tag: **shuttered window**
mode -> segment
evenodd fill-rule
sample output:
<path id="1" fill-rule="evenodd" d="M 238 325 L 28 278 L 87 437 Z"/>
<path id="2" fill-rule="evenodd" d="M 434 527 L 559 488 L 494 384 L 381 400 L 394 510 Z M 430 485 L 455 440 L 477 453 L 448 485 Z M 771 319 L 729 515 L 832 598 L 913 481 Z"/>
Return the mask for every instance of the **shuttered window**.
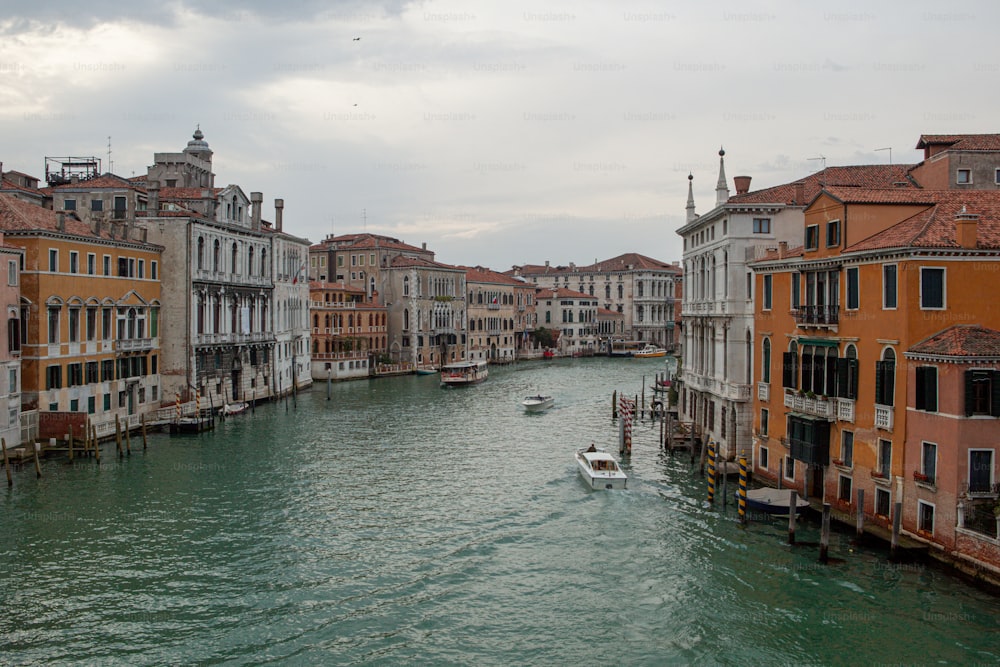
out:
<path id="1" fill-rule="evenodd" d="M 915 383 L 916 387 L 915 405 L 916 409 L 932 412 L 936 412 L 938 408 L 938 381 L 937 368 L 932 366 L 920 366 L 915 369 L 916 373 Z"/>

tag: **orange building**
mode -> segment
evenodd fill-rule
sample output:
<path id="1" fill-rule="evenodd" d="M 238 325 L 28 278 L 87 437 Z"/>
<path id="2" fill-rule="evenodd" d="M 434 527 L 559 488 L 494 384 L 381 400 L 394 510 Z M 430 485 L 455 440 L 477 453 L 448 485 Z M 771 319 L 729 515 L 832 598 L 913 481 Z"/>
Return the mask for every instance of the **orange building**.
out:
<path id="1" fill-rule="evenodd" d="M 21 347 L 23 410 L 39 410 L 40 425 L 44 427 L 46 413 L 86 413 L 102 435 L 111 434 L 117 416 L 133 427 L 141 414 L 158 408 L 161 390 L 159 371 L 159 315 L 161 300 L 159 269 L 162 247 L 144 242 L 142 232 L 126 224 L 110 223 L 93 227 L 69 214 L 50 210 L 0 194 L 0 222 L 6 243 L 25 248 L 21 279 L 21 311 L 25 334 Z"/>
<path id="2" fill-rule="evenodd" d="M 805 210 L 802 247 L 791 250 L 781 246 L 755 264 L 755 369 L 759 369 L 754 413 L 753 474 L 834 504 L 844 514 L 859 512 L 888 527 L 896 511 L 909 507 L 902 516 L 902 530 L 948 549 L 959 549 L 953 537 L 962 493 L 915 487 L 920 463 L 912 438 L 923 437 L 912 415 L 929 410 L 929 371 L 911 367 L 906 355 L 917 355 L 940 332 L 958 324 L 1000 329 L 1000 305 L 993 296 L 1000 287 L 1000 191 L 982 191 L 853 188 L 832 186 L 824 188 Z M 1000 435 L 999 422 L 935 408 L 936 417 L 952 419 L 951 432 L 936 454 L 935 471 L 956 480 L 963 474 L 973 475 L 961 461 L 960 444 L 948 440 L 971 428 L 964 420 L 990 421 L 974 428 Z M 997 478 L 995 453 L 990 455 L 990 481 Z"/>
<path id="3" fill-rule="evenodd" d="M 311 362 L 313 380 L 367 378 L 374 362 L 387 353 L 387 309 L 377 301 L 378 293 L 374 293 L 374 299 L 369 299 L 364 288 L 347 285 L 342 282 L 335 283 L 312 281 L 309 286 L 312 357 Z"/>

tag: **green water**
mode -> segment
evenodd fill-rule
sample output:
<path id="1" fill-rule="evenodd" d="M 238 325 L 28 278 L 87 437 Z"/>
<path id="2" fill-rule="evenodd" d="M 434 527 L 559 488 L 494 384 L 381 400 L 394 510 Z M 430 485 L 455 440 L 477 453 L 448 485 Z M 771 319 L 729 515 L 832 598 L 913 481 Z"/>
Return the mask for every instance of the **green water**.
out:
<path id="1" fill-rule="evenodd" d="M 685 457 L 661 454 L 651 423 L 637 424 L 628 490 L 591 492 L 578 478 L 572 452 L 592 441 L 616 449 L 618 426 L 609 417 L 612 390 L 636 394 L 662 369 L 662 360 L 580 359 L 492 369 L 487 383 L 465 389 L 441 389 L 433 375 L 336 384 L 322 384 L 286 403 L 264 405 L 219 425 L 215 432 L 192 436 L 153 435 L 145 453 L 134 438 L 132 456 L 119 461 L 107 445 L 101 462 L 47 459 L 41 481 L 30 467 L 16 472 L 13 489 L 0 492 L 0 664 L 339 664 L 517 665 L 619 664 L 996 664 L 1000 659 L 1000 601 L 932 566 L 890 564 L 879 547 L 854 548 L 846 534 L 833 534 L 830 554 L 844 562 L 821 567 L 817 547 L 787 547 L 781 522 L 737 526 L 734 509 L 704 504 L 704 483 Z M 519 400 L 539 390 L 556 396 L 556 407 L 544 414 L 524 415 Z M 798 530 L 800 541 L 819 541 L 815 524 Z"/>

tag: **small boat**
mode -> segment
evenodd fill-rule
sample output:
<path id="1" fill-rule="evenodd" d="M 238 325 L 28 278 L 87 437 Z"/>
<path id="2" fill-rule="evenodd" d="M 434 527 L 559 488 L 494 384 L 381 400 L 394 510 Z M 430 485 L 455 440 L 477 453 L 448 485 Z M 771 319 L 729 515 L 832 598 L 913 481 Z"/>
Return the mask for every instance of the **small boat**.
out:
<path id="1" fill-rule="evenodd" d="M 419 367 L 414 371 L 418 375 L 430 375 L 438 373 L 438 369 L 435 367 Z"/>
<path id="2" fill-rule="evenodd" d="M 546 359 L 550 359 L 554 358 L 555 354 L 554 350 L 550 348 L 546 348 L 543 352 L 543 358 Z"/>
<path id="3" fill-rule="evenodd" d="M 241 414 L 247 411 L 249 404 L 246 402 L 239 402 L 235 403 L 227 403 L 223 406 L 222 411 L 223 416 L 231 416 Z"/>
<path id="4" fill-rule="evenodd" d="M 652 389 L 656 392 L 668 392 L 672 386 L 672 382 L 669 380 L 656 380 Z"/>
<path id="5" fill-rule="evenodd" d="M 548 409 L 552 407 L 554 403 L 554 399 L 552 396 L 536 395 L 525 397 L 525 399 L 521 402 L 527 412 L 540 412 Z"/>
<path id="6" fill-rule="evenodd" d="M 762 488 L 747 490 L 747 510 L 754 511 L 775 515 L 787 515 L 789 511 L 791 491 L 787 489 Z M 796 514 L 800 513 L 809 506 L 809 501 L 799 496 L 796 503 Z M 736 495 L 737 503 L 739 498 L 739 493 L 737 490 Z"/>
<path id="7" fill-rule="evenodd" d="M 486 380 L 488 376 L 488 366 L 485 360 L 477 361 L 465 361 L 442 365 L 440 369 L 441 381 L 442 386 L 465 386 L 477 384 Z"/>
<path id="8" fill-rule="evenodd" d="M 643 358 L 666 357 L 666 349 L 653 345 L 647 345 L 641 349 L 636 351 L 633 356 L 639 358 Z"/>
<path id="9" fill-rule="evenodd" d="M 627 476 L 620 468 L 617 461 L 607 452 L 592 445 L 588 448 L 576 452 L 576 458 L 581 476 L 592 489 L 625 489 L 627 484 Z"/>

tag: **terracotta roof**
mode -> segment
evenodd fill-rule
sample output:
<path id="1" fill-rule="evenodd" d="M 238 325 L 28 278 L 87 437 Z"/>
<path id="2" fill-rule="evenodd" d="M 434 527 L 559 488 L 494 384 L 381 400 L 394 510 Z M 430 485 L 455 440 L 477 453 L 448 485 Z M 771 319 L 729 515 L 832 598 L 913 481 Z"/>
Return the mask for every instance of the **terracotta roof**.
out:
<path id="1" fill-rule="evenodd" d="M 537 298 L 558 298 L 577 299 L 597 300 L 598 297 L 565 288 L 556 288 L 544 287 L 542 288 L 536 288 L 536 292 Z"/>
<path id="2" fill-rule="evenodd" d="M 73 183 L 62 184 L 54 187 L 53 191 L 76 191 L 78 190 L 87 191 L 99 189 L 128 189 L 144 191 L 145 190 L 129 180 L 111 173 L 106 173 L 102 175 L 94 178 Z"/>
<path id="3" fill-rule="evenodd" d="M 517 271 L 523 276 L 571 273 L 608 273 L 627 270 L 630 265 L 632 270 L 652 270 L 671 271 L 680 275 L 683 271 L 680 267 L 636 253 L 626 253 L 618 256 L 588 265 L 558 266 L 544 265 L 525 265 L 504 273 L 510 275 Z"/>
<path id="4" fill-rule="evenodd" d="M 925 134 L 920 137 L 915 149 L 923 149 L 933 145 L 945 145 L 950 150 L 977 151 L 1000 151 L 1000 134 L 961 134 L 939 135 Z"/>
<path id="5" fill-rule="evenodd" d="M 26 187 L 19 184 L 14 181 L 7 178 L 6 174 L 11 172 L 6 172 L 0 183 L 0 189 L 5 190 L 10 190 L 19 191 L 37 197 L 41 197 L 42 195 L 40 189 Z"/>
<path id="6" fill-rule="evenodd" d="M 936 201 L 938 191 L 932 191 L 914 188 L 861 187 L 839 186 L 826 186 L 821 190 L 844 203 L 906 204 L 921 204 L 930 205 Z"/>
<path id="7" fill-rule="evenodd" d="M 738 195 L 731 196 L 726 203 L 731 205 L 766 204 L 804 205 L 812 200 L 824 186 L 835 186 L 897 188 L 903 189 L 916 187 L 908 177 L 908 171 L 915 165 L 879 165 L 854 165 L 829 167 L 809 175 L 797 181 Z M 802 191 L 801 202 L 796 199 L 800 183 Z M 904 182 L 905 186 L 896 185 Z"/>
<path id="8" fill-rule="evenodd" d="M 442 264 L 422 257 L 415 257 L 403 255 L 397 255 L 390 260 L 390 267 L 395 268 L 418 267 L 453 270 L 462 270 L 462 268 L 451 265 Z"/>
<path id="9" fill-rule="evenodd" d="M 779 257 L 779 253 L 778 249 L 767 249 L 763 256 L 751 261 L 750 263 L 773 261 L 781 259 L 785 259 L 804 256 L 804 246 L 798 246 L 786 250 L 783 255 Z"/>
<path id="10" fill-rule="evenodd" d="M 527 286 L 523 281 L 493 270 L 479 266 L 473 267 L 457 266 L 466 270 L 466 282 L 485 283 L 495 283 L 518 286 Z"/>
<path id="11" fill-rule="evenodd" d="M 412 252 L 423 252 L 433 255 L 433 251 L 409 245 L 395 238 L 373 234 L 364 233 L 360 234 L 349 234 L 332 237 L 311 246 L 310 250 L 323 250 L 335 245 L 342 249 L 394 249 Z"/>
<path id="12" fill-rule="evenodd" d="M 175 199 L 188 200 L 199 200 L 203 199 L 203 192 L 207 190 L 211 192 L 212 197 L 216 196 L 224 189 L 222 188 L 164 187 L 160 189 L 160 200 L 171 200 Z"/>
<path id="13" fill-rule="evenodd" d="M 1000 357 L 1000 331 L 983 327 L 978 325 L 959 324 L 954 325 L 935 334 L 912 346 L 906 353 L 926 355 L 960 357 Z"/>
<path id="14" fill-rule="evenodd" d="M 19 232 L 40 230 L 59 231 L 59 213 L 43 207 L 20 200 L 12 195 L 0 194 L 0 230 L 7 232 Z M 67 213 L 63 214 L 64 226 L 64 233 L 79 236 L 111 239 L 108 225 L 104 226 L 100 235 L 94 233 L 88 224 Z"/>
<path id="15" fill-rule="evenodd" d="M 960 248 L 956 238 L 956 217 L 961 213 L 977 216 L 977 249 L 1000 249 L 1000 191 L 980 190 L 942 190 L 938 191 L 923 191 L 915 203 L 925 203 L 924 196 L 929 196 L 931 201 L 927 209 L 883 231 L 846 248 L 844 252 L 850 252 L 894 248 L 916 247 L 921 248 Z"/>

